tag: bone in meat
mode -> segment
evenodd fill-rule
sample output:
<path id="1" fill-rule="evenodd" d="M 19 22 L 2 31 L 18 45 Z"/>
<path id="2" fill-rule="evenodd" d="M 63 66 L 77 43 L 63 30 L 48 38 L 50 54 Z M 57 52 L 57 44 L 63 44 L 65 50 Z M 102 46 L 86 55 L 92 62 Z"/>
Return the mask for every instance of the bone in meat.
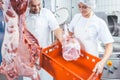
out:
<path id="1" fill-rule="evenodd" d="M 36 64 L 38 60 L 39 62 L 39 55 L 41 50 L 38 43 L 37 39 L 26 29 L 25 16 L 25 12 L 28 5 L 28 0 L 3 0 L 3 4 L 1 4 L 0 3 L 0 7 L 2 5 L 3 9 L 4 17 L 6 24 L 5 34 L 3 43 L 2 48 L 2 62 L 0 68 L 0 73 L 6 74 L 7 80 L 13 80 L 19 76 L 20 75 L 24 76 L 29 77 L 33 80 L 40 80 L 40 76 L 39 76 L 37 68 L 39 66 Z"/>

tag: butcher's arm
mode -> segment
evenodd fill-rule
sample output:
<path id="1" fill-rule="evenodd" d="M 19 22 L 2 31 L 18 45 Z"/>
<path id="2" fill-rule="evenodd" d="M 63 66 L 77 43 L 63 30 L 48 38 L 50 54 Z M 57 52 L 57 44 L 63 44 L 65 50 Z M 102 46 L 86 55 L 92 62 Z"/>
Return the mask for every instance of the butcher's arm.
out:
<path id="1" fill-rule="evenodd" d="M 104 61 L 102 62 L 106 62 L 112 53 L 113 48 L 112 43 L 109 43 L 105 45 L 105 50 L 104 55 L 102 60 Z"/>
<path id="2" fill-rule="evenodd" d="M 63 30 L 60 28 L 58 28 L 53 31 L 56 38 L 62 43 L 63 39 Z"/>
<path id="3" fill-rule="evenodd" d="M 102 73 L 104 66 L 106 62 L 109 58 L 112 53 L 113 47 L 112 48 L 112 43 L 108 43 L 106 44 L 105 45 L 105 50 L 102 60 L 96 64 L 95 69 L 94 67 L 93 72 L 96 72 L 97 76 L 99 73 Z"/>
<path id="4" fill-rule="evenodd" d="M 64 35 L 63 29 L 59 28 L 58 28 L 54 30 L 55 37 L 62 43 L 63 39 L 63 35 Z M 68 38 L 73 36 L 73 33 L 71 32 L 69 32 L 69 34 Z"/>

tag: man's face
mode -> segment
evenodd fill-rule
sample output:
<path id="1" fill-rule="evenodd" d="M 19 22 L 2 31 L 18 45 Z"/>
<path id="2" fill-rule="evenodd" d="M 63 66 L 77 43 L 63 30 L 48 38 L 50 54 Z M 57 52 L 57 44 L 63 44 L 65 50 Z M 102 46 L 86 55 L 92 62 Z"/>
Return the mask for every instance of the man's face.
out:
<path id="1" fill-rule="evenodd" d="M 41 5 L 40 4 L 40 0 L 31 0 L 30 5 L 29 3 L 30 9 L 30 13 L 35 14 L 36 14 L 40 13 Z"/>

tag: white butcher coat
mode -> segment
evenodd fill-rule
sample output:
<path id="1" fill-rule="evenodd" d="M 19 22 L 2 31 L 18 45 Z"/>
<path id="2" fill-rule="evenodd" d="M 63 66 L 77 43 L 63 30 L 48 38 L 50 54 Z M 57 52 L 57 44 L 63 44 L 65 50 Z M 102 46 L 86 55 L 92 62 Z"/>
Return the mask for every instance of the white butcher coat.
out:
<path id="1" fill-rule="evenodd" d="M 50 45 L 52 43 L 51 39 L 52 41 L 51 36 L 51 31 L 55 30 L 55 29 L 59 28 L 59 25 L 56 19 L 50 10 L 46 9 L 47 8 L 42 8 L 40 12 L 40 14 L 28 14 L 26 22 L 27 24 L 27 29 L 36 37 L 38 41 L 40 46 L 44 48 Z M 40 73 L 41 80 L 53 80 L 53 77 L 46 72 L 46 71 L 42 69 L 41 68 Z M 29 79 L 25 77 L 24 80 L 31 80 Z"/>
<path id="2" fill-rule="evenodd" d="M 114 41 L 110 32 L 105 22 L 94 14 L 94 15 L 89 18 L 85 18 L 80 15 L 81 14 L 76 14 L 72 20 L 69 26 L 69 31 L 75 34 L 74 35 L 74 36 L 80 39 L 84 46 L 86 51 L 91 54 L 98 57 L 98 41 L 100 41 L 105 44 L 110 43 Z"/>

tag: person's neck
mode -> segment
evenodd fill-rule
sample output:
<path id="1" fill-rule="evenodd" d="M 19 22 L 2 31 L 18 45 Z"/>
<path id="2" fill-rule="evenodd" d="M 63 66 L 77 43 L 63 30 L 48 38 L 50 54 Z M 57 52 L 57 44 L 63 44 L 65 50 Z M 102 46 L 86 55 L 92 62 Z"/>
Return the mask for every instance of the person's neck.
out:
<path id="1" fill-rule="evenodd" d="M 87 15 L 83 17 L 88 18 L 89 18 L 93 16 L 94 14 L 94 12 L 92 11 Z"/>
<path id="2" fill-rule="evenodd" d="M 41 11 L 41 8 L 40 11 L 38 13 L 34 13 L 31 11 L 29 11 L 29 13 L 35 15 L 39 15 Z"/>

